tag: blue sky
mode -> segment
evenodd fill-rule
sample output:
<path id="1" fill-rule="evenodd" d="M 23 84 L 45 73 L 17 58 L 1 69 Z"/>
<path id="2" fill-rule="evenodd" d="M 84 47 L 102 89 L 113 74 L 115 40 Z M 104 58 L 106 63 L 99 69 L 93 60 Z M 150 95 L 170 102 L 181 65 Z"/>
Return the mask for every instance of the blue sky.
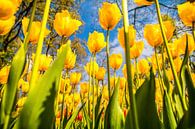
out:
<path id="1" fill-rule="evenodd" d="M 103 4 L 100 4 L 106 0 L 87 0 L 86 0 L 80 5 L 79 12 L 81 18 L 84 22 L 84 25 L 80 28 L 82 31 L 82 33 L 78 33 L 77 36 L 82 39 L 86 41 L 87 41 L 89 33 L 94 31 L 94 30 L 105 33 L 105 30 L 102 29 L 99 23 L 98 18 L 98 10 L 101 6 Z M 155 5 L 151 5 L 151 6 L 137 10 L 136 13 L 135 26 L 134 26 L 137 31 L 137 40 L 143 40 L 145 45 L 144 50 L 141 57 L 142 58 L 149 56 L 153 53 L 153 49 L 147 43 L 144 39 L 143 36 L 143 29 L 145 25 L 145 24 L 158 23 L 156 14 Z M 121 53 L 124 55 L 123 49 L 120 46 L 118 42 L 117 35 L 117 29 L 121 27 L 122 27 L 122 18 L 120 22 L 115 28 L 115 29 L 110 32 L 110 45 L 112 48 L 109 53 Z M 177 10 L 173 9 L 169 9 L 165 7 L 161 6 L 162 14 L 166 14 L 170 15 L 173 19 L 178 20 L 179 20 L 177 12 Z M 159 2 L 164 4 L 170 7 L 176 7 L 178 3 L 179 4 L 185 1 L 186 0 L 159 0 Z M 132 12 L 129 12 L 129 20 L 130 24 L 134 24 L 134 11 L 130 11 Z M 136 7 L 136 4 L 131 0 L 129 1 L 128 9 L 132 9 Z M 102 52 L 97 55 L 97 59 L 102 59 L 103 55 L 105 54 L 105 50 L 102 51 Z M 108 1 L 113 2 L 113 0 L 107 0 Z M 90 54 L 91 53 L 88 53 L 88 58 Z M 85 45 L 85 47 L 87 51 L 87 47 Z"/>

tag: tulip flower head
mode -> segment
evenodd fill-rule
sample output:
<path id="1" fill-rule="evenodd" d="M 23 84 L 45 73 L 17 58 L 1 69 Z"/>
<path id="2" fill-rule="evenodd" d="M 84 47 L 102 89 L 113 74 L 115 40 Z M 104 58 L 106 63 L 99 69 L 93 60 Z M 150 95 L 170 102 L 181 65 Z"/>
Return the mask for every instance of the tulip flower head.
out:
<path id="1" fill-rule="evenodd" d="M 153 2 L 146 0 L 134 0 L 134 1 L 138 6 L 142 6 L 147 5 L 148 6 L 153 4 L 155 2 Z"/>
<path id="2" fill-rule="evenodd" d="M 104 80 L 105 72 L 106 74 L 106 69 L 103 67 L 99 67 L 99 69 L 95 76 L 96 76 L 96 79 L 100 81 L 100 80 Z"/>
<path id="3" fill-rule="evenodd" d="M 96 31 L 92 32 L 94 33 L 89 34 L 88 43 L 87 44 L 89 51 L 93 54 L 95 54 L 99 52 L 106 46 L 106 42 L 104 40 L 104 34 L 102 33 L 100 33 Z"/>
<path id="4" fill-rule="evenodd" d="M 15 12 L 16 14 L 17 9 L 21 2 L 21 0 L 0 0 L 0 20 L 5 20 L 9 19 L 14 16 Z"/>
<path id="5" fill-rule="evenodd" d="M 130 25 L 128 28 L 129 34 L 129 43 L 130 47 L 134 45 L 135 40 L 136 36 L 136 31 L 133 26 L 134 25 Z M 125 41 L 124 32 L 124 27 L 120 28 L 118 30 L 118 39 L 120 44 L 122 48 L 125 48 L 125 43 L 124 39 Z"/>
<path id="6" fill-rule="evenodd" d="M 109 57 L 110 61 L 110 65 L 114 70 L 118 70 L 121 66 L 123 61 L 122 56 L 122 54 L 113 54 Z"/>
<path id="7" fill-rule="evenodd" d="M 85 67 L 84 65 L 84 68 L 90 77 L 91 76 L 93 75 L 93 76 L 97 73 L 99 69 L 99 68 L 98 64 L 94 61 L 90 62 L 89 61 L 86 65 Z M 93 74 L 94 71 L 94 75 Z M 93 65 L 94 65 L 95 66 L 93 66 Z M 94 70 L 93 68 L 94 67 Z"/>
<path id="8" fill-rule="evenodd" d="M 41 26 L 41 22 L 39 21 L 33 21 L 32 24 L 32 29 L 30 31 L 30 37 L 29 41 L 33 44 L 36 44 L 38 41 L 40 34 Z M 22 25 L 23 33 L 26 34 L 27 33 L 27 29 L 30 19 L 29 19 L 25 17 L 24 17 L 22 21 Z M 44 36 L 46 37 L 50 32 L 48 29 L 46 29 L 44 34 L 46 34 Z"/>
<path id="9" fill-rule="evenodd" d="M 10 66 L 5 66 L 1 69 L 0 70 L 0 84 L 6 84 L 7 82 L 10 69 Z"/>
<path id="10" fill-rule="evenodd" d="M 180 17 L 183 22 L 186 26 L 192 26 L 192 23 L 195 22 L 195 2 L 189 3 L 191 2 L 186 2 L 177 6 L 178 10 L 179 17 Z"/>
<path id="11" fill-rule="evenodd" d="M 134 59 L 139 57 L 141 54 L 144 48 L 144 43 L 141 41 L 140 41 L 136 43 L 130 48 L 130 58 Z"/>
<path id="12" fill-rule="evenodd" d="M 70 81 L 72 85 L 77 85 L 81 79 L 81 73 L 73 72 L 75 73 L 71 73 L 70 76 Z"/>
<path id="13" fill-rule="evenodd" d="M 71 16 L 68 10 L 62 10 L 62 12 L 61 13 L 57 13 L 55 16 L 54 24 L 54 28 L 58 35 L 62 36 L 67 37 L 71 36 L 75 31 L 77 31 L 82 24 L 82 22 L 71 17 Z"/>
<path id="14" fill-rule="evenodd" d="M 102 6 L 99 10 L 99 20 L 101 27 L 105 30 L 110 30 L 114 29 L 116 25 L 117 25 L 121 18 L 121 16 L 122 16 L 120 11 L 117 5 L 118 4 L 112 3 L 104 2 Z"/>
<path id="15" fill-rule="evenodd" d="M 9 19 L 3 20 L 0 19 L 0 35 L 6 35 L 11 29 L 15 23 L 15 16 L 11 16 Z"/>

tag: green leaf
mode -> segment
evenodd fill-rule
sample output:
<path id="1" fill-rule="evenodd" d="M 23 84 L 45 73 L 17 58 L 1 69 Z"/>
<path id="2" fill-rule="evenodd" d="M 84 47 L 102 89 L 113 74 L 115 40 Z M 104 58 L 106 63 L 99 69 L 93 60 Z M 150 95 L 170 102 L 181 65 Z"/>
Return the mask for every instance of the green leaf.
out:
<path id="1" fill-rule="evenodd" d="M 195 96 L 195 88 L 192 77 L 191 76 L 189 68 L 186 66 L 184 66 L 183 69 L 184 72 L 181 73 L 183 73 L 182 76 L 185 80 L 185 81 L 187 88 L 188 94 L 189 106 L 188 111 L 185 112 L 183 117 L 180 122 L 177 129 L 194 129 L 195 127 L 195 121 L 194 123 L 195 117 L 195 98 L 194 100 Z"/>
<path id="2" fill-rule="evenodd" d="M 166 90 L 165 89 L 163 100 L 163 106 L 164 104 L 163 109 L 163 121 L 165 128 L 166 129 L 176 129 L 177 125 L 175 117 L 172 109 L 172 105 L 170 99 L 170 98 Z"/>
<path id="3" fill-rule="evenodd" d="M 157 110 L 155 100 L 155 78 L 154 74 L 151 68 L 150 73 L 150 79 L 146 79 L 146 80 L 142 86 L 138 89 L 135 96 L 136 98 L 137 109 L 139 124 L 140 129 L 161 129 L 161 123 L 157 113 Z"/>
<path id="4" fill-rule="evenodd" d="M 14 57 L 12 62 L 8 79 L 8 83 L 4 90 L 5 90 L 4 92 L 1 109 L 1 119 L 0 117 L 1 122 L 0 124 L 2 124 L 5 122 L 2 120 L 6 119 L 8 121 L 4 124 L 8 124 L 9 122 L 9 118 L 13 108 L 16 94 L 18 83 L 24 68 L 25 64 L 25 58 L 26 54 L 23 43 L 20 48 Z M 6 117 L 7 118 L 2 118 L 2 117 Z"/>
<path id="5" fill-rule="evenodd" d="M 45 128 L 47 129 L 51 128 L 54 120 L 54 103 L 58 87 L 56 80 L 60 75 L 64 65 L 64 60 L 69 50 L 70 51 L 71 50 L 70 45 L 71 44 L 67 43 L 65 48 L 59 55 L 53 64 L 40 79 L 34 87 L 31 87 L 29 94 L 20 116 L 19 119 L 14 127 L 14 129 L 41 129 Z"/>
<path id="6" fill-rule="evenodd" d="M 102 114 L 104 110 L 104 108 L 102 108 L 100 112 L 97 116 L 95 125 L 95 129 L 99 129 L 101 125 L 101 120 Z"/>
<path id="7" fill-rule="evenodd" d="M 107 129 L 123 129 L 124 127 L 124 116 L 123 112 L 120 107 L 119 101 L 118 101 L 119 85 L 120 79 L 118 79 L 117 84 L 114 90 L 113 95 L 112 95 L 107 108 L 106 111 L 104 122 L 104 128 Z"/>
<path id="8" fill-rule="evenodd" d="M 81 107 L 74 111 L 73 115 L 71 117 L 68 121 L 66 125 L 65 129 L 70 129 L 70 128 L 78 114 L 85 105 L 84 103 Z"/>

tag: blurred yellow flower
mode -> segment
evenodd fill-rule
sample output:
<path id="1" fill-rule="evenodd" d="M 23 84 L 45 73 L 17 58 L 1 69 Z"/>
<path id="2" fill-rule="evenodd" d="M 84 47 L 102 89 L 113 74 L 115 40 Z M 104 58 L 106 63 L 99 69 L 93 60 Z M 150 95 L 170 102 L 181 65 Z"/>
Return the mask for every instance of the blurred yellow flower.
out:
<path id="1" fill-rule="evenodd" d="M 15 23 L 15 16 L 10 17 L 9 19 L 3 20 L 0 19 L 0 35 L 6 35 L 11 29 Z"/>
<path id="2" fill-rule="evenodd" d="M 148 73 L 150 69 L 150 67 L 147 60 L 146 59 L 142 59 L 138 61 L 138 70 L 140 74 L 144 75 Z"/>
<path id="3" fill-rule="evenodd" d="M 66 70 L 70 70 L 74 68 L 76 61 L 76 54 L 72 52 L 71 48 L 68 48 L 67 56 L 66 57 L 64 63 L 64 67 Z M 60 49 L 58 49 L 58 53 L 60 53 L 66 46 L 66 44 L 70 43 L 70 40 L 67 41 L 69 42 L 65 44 L 60 47 Z"/>
<path id="4" fill-rule="evenodd" d="M 171 68 L 168 69 L 164 71 L 166 71 L 166 74 L 169 80 L 170 81 L 174 80 L 173 74 Z"/>
<path id="5" fill-rule="evenodd" d="M 130 58 L 133 59 L 138 58 L 141 54 L 144 48 L 144 43 L 141 41 L 139 41 L 135 43 L 130 49 Z"/>
<path id="6" fill-rule="evenodd" d="M 133 26 L 134 25 L 130 25 L 128 28 L 129 34 L 129 43 L 130 47 L 134 45 L 135 40 L 136 36 L 136 31 Z M 124 33 L 124 27 L 120 28 L 118 30 L 118 39 L 120 44 L 122 48 L 125 48 Z"/>
<path id="7" fill-rule="evenodd" d="M 94 31 L 94 32 L 89 34 L 88 43 L 87 44 L 89 51 L 93 54 L 95 54 L 99 52 L 106 46 L 106 42 L 104 40 L 104 34 L 102 33 L 100 33 L 96 31 Z"/>
<path id="8" fill-rule="evenodd" d="M 110 30 L 115 29 L 113 28 L 117 25 L 121 18 L 121 14 L 119 9 L 117 5 L 118 4 L 112 3 L 104 2 L 102 6 L 99 10 L 99 21 L 102 28 L 106 30 Z"/>
<path id="9" fill-rule="evenodd" d="M 33 44 L 36 44 L 38 41 L 40 33 L 41 26 L 41 22 L 39 21 L 33 21 L 32 24 L 32 28 L 30 32 L 30 36 L 28 37 L 30 37 L 29 41 Z M 30 19 L 26 17 L 24 17 L 22 21 L 22 27 L 24 35 L 27 33 L 27 29 Z M 50 32 L 47 28 L 45 32 L 45 38 Z"/>
<path id="10" fill-rule="evenodd" d="M 195 2 L 189 3 L 191 2 L 186 2 L 177 6 L 178 10 L 179 17 L 180 17 L 183 22 L 186 26 L 192 26 L 192 23 L 195 22 Z"/>
<path id="11" fill-rule="evenodd" d="M 70 76 L 70 83 L 73 85 L 77 85 L 81 79 L 81 73 L 75 72 L 73 73 L 71 73 Z"/>
<path id="12" fill-rule="evenodd" d="M 60 105 L 63 101 L 63 94 L 59 93 L 57 97 L 57 100 Z"/>
<path id="13" fill-rule="evenodd" d="M 122 56 L 122 54 L 113 54 L 109 57 L 110 61 L 110 65 L 114 70 L 118 70 L 121 66 L 123 61 Z"/>
<path id="14" fill-rule="evenodd" d="M 155 71 L 154 71 L 155 73 L 158 68 L 156 60 L 155 54 L 151 57 L 151 61 L 152 67 Z M 162 56 L 163 55 L 159 54 L 157 56 L 160 69 L 162 68 Z"/>
<path id="15" fill-rule="evenodd" d="M 12 18 L 15 13 L 17 9 L 17 5 L 15 4 L 18 4 L 13 1 L 15 0 L 0 0 L 0 20 L 6 20 Z"/>
<path id="16" fill-rule="evenodd" d="M 181 49 L 181 54 L 184 54 L 185 52 L 187 39 L 186 41 L 186 34 L 188 38 L 188 53 L 191 54 L 195 49 L 195 43 L 192 35 L 191 34 L 187 34 L 187 33 L 183 35 L 182 35 L 179 40 L 178 43 L 178 47 L 180 51 Z"/>
<path id="17" fill-rule="evenodd" d="M 59 34 L 58 35 L 62 36 L 67 37 L 71 36 L 75 31 L 77 31 L 82 24 L 82 22 L 78 20 L 72 18 L 69 12 L 67 11 L 69 10 L 62 10 L 62 12 L 60 13 L 58 13 L 55 15 L 54 26 L 55 31 Z"/>
<path id="18" fill-rule="evenodd" d="M 163 42 L 163 40 L 160 27 L 159 24 L 147 24 L 144 28 L 144 37 L 147 41 L 152 47 L 156 47 L 162 44 Z M 173 24 L 171 20 L 167 20 L 169 21 L 164 21 L 163 23 L 165 31 L 166 36 L 169 41 L 173 35 L 174 29 L 175 31 L 175 26 Z"/>
<path id="19" fill-rule="evenodd" d="M 75 94 L 74 92 L 74 104 L 75 106 L 79 104 L 81 99 L 80 100 L 80 95 L 77 91 Z"/>
<path id="20" fill-rule="evenodd" d="M 154 3 L 146 0 L 134 0 L 134 1 L 138 6 L 142 6 L 147 5 L 148 6 Z"/>
<path id="21" fill-rule="evenodd" d="M 46 71 L 50 65 L 52 60 L 52 57 L 48 55 L 47 57 L 45 54 L 41 54 L 39 60 L 39 70 L 42 71 Z M 35 55 L 36 54 L 32 54 L 32 59 L 34 62 Z"/>
<path id="22" fill-rule="evenodd" d="M 93 74 L 93 70 L 92 72 L 93 68 L 93 64 L 94 66 L 94 75 L 98 72 L 99 68 L 98 64 L 94 61 L 90 62 L 89 61 L 86 65 L 85 67 L 84 65 L 84 68 L 88 74 L 88 75 L 92 76 Z"/>
<path id="23" fill-rule="evenodd" d="M 175 39 L 173 43 L 169 43 L 168 46 L 171 53 L 173 59 L 177 58 L 181 53 L 181 50 L 178 48 L 178 44 L 179 40 L 177 39 L 176 41 Z"/>
<path id="24" fill-rule="evenodd" d="M 88 91 L 89 84 L 86 82 L 82 82 L 80 85 L 80 92 L 81 94 L 85 94 L 88 93 L 89 89 Z"/>
<path id="25" fill-rule="evenodd" d="M 6 84 L 7 82 L 10 69 L 10 66 L 5 66 L 1 69 L 0 70 L 0 84 Z"/>
<path id="26" fill-rule="evenodd" d="M 99 69 L 95 76 L 96 76 L 96 79 L 100 81 L 100 80 L 104 80 L 105 72 L 106 74 L 106 69 L 103 67 L 99 67 Z"/>
<path id="27" fill-rule="evenodd" d="M 120 79 L 120 83 L 119 87 L 120 89 L 124 89 L 126 84 L 126 78 L 122 77 Z"/>

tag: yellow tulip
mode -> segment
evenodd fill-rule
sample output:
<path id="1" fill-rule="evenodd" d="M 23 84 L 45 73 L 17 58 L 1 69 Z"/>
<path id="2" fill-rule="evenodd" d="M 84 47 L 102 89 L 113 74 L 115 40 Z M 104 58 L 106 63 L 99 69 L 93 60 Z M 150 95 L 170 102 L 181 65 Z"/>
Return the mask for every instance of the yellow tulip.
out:
<path id="1" fill-rule="evenodd" d="M 81 73 L 75 72 L 73 73 L 71 73 L 70 76 L 70 81 L 72 85 L 77 85 L 81 79 Z"/>
<path id="2" fill-rule="evenodd" d="M 134 1 L 138 6 L 142 6 L 147 5 L 148 6 L 154 3 L 152 2 L 150 2 L 146 0 L 134 0 Z"/>
<path id="3" fill-rule="evenodd" d="M 64 67 L 66 70 L 70 70 L 74 68 L 76 61 L 76 54 L 72 52 L 71 48 L 69 48 L 67 52 L 67 55 L 64 62 Z M 62 53 L 61 52 L 66 46 L 66 44 L 65 44 L 61 46 L 59 50 L 58 48 L 58 53 Z M 70 40 L 67 42 L 70 43 Z"/>
<path id="4" fill-rule="evenodd" d="M 99 10 L 99 21 L 102 28 L 106 30 L 110 30 L 115 29 L 113 28 L 117 25 L 121 18 L 121 13 L 117 5 L 118 4 L 112 3 L 104 2 L 102 6 Z"/>
<path id="5" fill-rule="evenodd" d="M 168 40 L 169 41 L 173 36 L 174 30 L 175 32 L 175 26 L 172 20 L 166 20 L 168 21 L 164 21 L 163 24 L 165 28 L 165 31 L 166 37 Z"/>
<path id="6" fill-rule="evenodd" d="M 138 61 L 138 70 L 140 74 L 144 75 L 148 73 L 150 69 L 150 67 L 147 60 L 146 59 L 142 59 Z"/>
<path id="7" fill-rule="evenodd" d="M 61 94 L 58 94 L 57 100 L 58 98 L 58 104 L 61 104 L 63 101 L 63 94 L 59 93 Z"/>
<path id="8" fill-rule="evenodd" d="M 81 94 L 85 94 L 88 93 L 89 90 L 88 89 L 89 84 L 86 82 L 82 82 L 80 85 L 80 90 Z"/>
<path id="9" fill-rule="evenodd" d="M 178 44 L 179 40 L 178 39 L 173 42 L 174 43 L 169 43 L 168 46 L 171 53 L 173 59 L 177 58 L 181 53 L 181 51 L 178 47 Z"/>
<path id="10" fill-rule="evenodd" d="M 127 78 L 127 74 L 126 63 L 123 67 L 122 71 L 125 78 Z M 131 63 L 131 73 L 133 79 L 135 74 L 135 69 L 133 65 Z"/>
<path id="11" fill-rule="evenodd" d="M 136 43 L 130 48 L 130 57 L 131 59 L 134 58 L 132 59 L 138 58 L 141 54 L 144 48 L 144 43 L 141 41 L 140 41 Z"/>
<path id="12" fill-rule="evenodd" d="M 32 44 L 36 44 L 38 41 L 40 33 L 41 26 L 41 22 L 39 21 L 33 21 L 32 24 L 32 28 L 30 32 L 30 34 L 29 38 L 30 36 L 29 40 Z M 27 29 L 30 19 L 26 17 L 24 17 L 22 21 L 22 25 L 23 33 L 26 34 Z M 45 32 L 45 38 L 50 32 L 47 28 Z"/>
<path id="13" fill-rule="evenodd" d="M 6 84 L 7 82 L 10 69 L 10 66 L 5 66 L 1 69 L 0 70 L 0 84 Z"/>
<path id="14" fill-rule="evenodd" d="M 110 61 L 110 65 L 114 70 L 118 70 L 121 66 L 123 61 L 122 56 L 122 54 L 113 54 L 109 57 Z"/>
<path id="15" fill-rule="evenodd" d="M 11 29 L 15 23 L 15 16 L 10 17 L 9 19 L 3 20 L 0 19 L 0 35 L 6 35 Z"/>
<path id="16" fill-rule="evenodd" d="M 184 54 L 185 52 L 187 39 L 186 41 L 186 35 L 187 35 L 188 39 L 188 53 L 190 54 L 194 51 L 195 47 L 195 43 L 192 35 L 188 34 L 186 34 L 182 35 L 178 42 L 178 47 L 180 51 L 181 49 L 181 54 Z"/>
<path id="17" fill-rule="evenodd" d="M 87 66 L 84 66 L 84 68 L 88 74 L 88 75 L 92 76 L 93 72 L 92 69 L 93 71 L 93 64 L 94 66 L 94 75 L 98 72 L 99 68 L 98 64 L 96 62 L 92 61 L 93 62 L 89 62 L 85 65 Z"/>
<path id="18" fill-rule="evenodd" d="M 17 7 L 16 3 L 12 0 L 0 0 L 0 20 L 6 20 L 12 18 L 15 13 L 17 9 Z"/>
<path id="19" fill-rule="evenodd" d="M 195 22 L 195 2 L 189 3 L 191 2 L 186 2 L 177 6 L 178 10 L 179 17 L 180 17 L 183 22 L 186 26 L 192 26 L 192 23 Z"/>
<path id="20" fill-rule="evenodd" d="M 119 87 L 120 89 L 124 89 L 126 84 L 126 78 L 122 77 L 120 79 L 120 83 Z"/>
<path id="21" fill-rule="evenodd" d="M 129 45 L 132 46 L 133 46 L 135 41 L 136 35 L 136 31 L 133 26 L 134 25 L 130 25 L 128 28 L 129 34 Z M 124 35 L 124 27 L 120 28 L 118 30 L 118 39 L 120 44 L 122 48 L 125 48 L 125 44 L 124 39 L 125 38 Z"/>
<path id="22" fill-rule="evenodd" d="M 104 34 L 102 33 L 100 33 L 96 31 L 95 31 L 91 34 L 89 34 L 88 43 L 87 44 L 89 51 L 93 54 L 95 54 L 99 52 L 106 46 L 106 42 L 104 40 Z"/>
<path id="23" fill-rule="evenodd" d="M 76 92 L 75 94 L 74 92 L 74 102 L 75 106 L 79 104 L 81 99 L 80 98 L 80 94 Z"/>
<path id="24" fill-rule="evenodd" d="M 105 72 L 106 74 L 106 69 L 104 67 L 100 67 L 98 71 L 95 76 L 96 76 L 96 79 L 100 81 L 100 80 L 104 80 Z"/>
<path id="25" fill-rule="evenodd" d="M 55 15 L 54 26 L 55 31 L 59 34 L 58 35 L 62 36 L 67 37 L 71 36 L 75 31 L 77 31 L 82 24 L 81 21 L 74 19 L 73 19 L 68 11 L 69 10 L 62 10 L 62 12 L 60 13 L 58 13 Z"/>
<path id="26" fill-rule="evenodd" d="M 156 47 L 162 44 L 163 42 L 163 40 L 160 27 L 159 24 L 147 24 L 144 28 L 144 37 L 147 41 L 152 47 Z M 167 20 L 169 21 L 164 21 L 163 23 L 165 31 L 166 36 L 169 41 L 173 35 L 173 33 L 175 29 L 175 28 L 171 20 Z"/>
<path id="27" fill-rule="evenodd" d="M 41 54 L 39 60 L 39 70 L 42 71 L 46 71 L 50 65 L 52 60 L 52 57 L 50 56 L 46 56 L 45 54 Z M 33 62 L 34 61 L 35 55 L 33 52 L 32 57 Z"/>

